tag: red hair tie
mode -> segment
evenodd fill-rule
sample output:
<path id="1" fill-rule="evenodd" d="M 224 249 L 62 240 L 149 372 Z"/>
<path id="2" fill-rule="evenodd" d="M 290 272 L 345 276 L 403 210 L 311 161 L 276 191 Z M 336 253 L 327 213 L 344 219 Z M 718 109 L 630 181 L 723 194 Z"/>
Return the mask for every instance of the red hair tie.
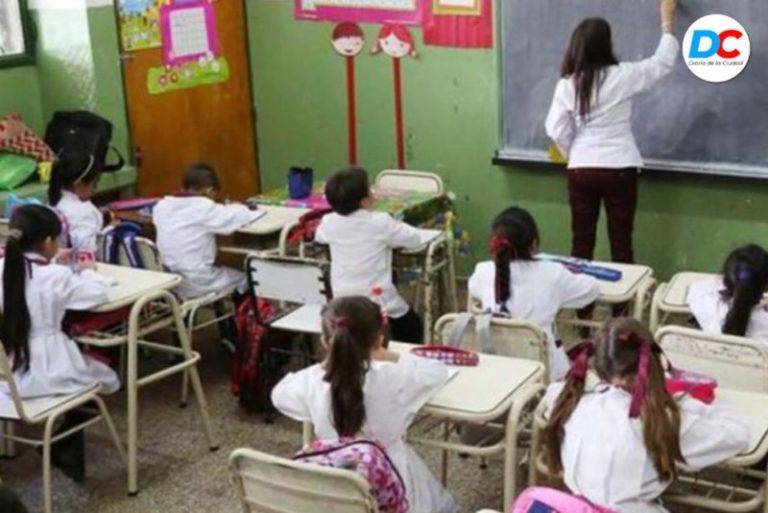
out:
<path id="1" fill-rule="evenodd" d="M 640 353 L 635 386 L 632 395 L 632 400 L 630 405 L 629 418 L 635 418 L 640 417 L 647 393 L 651 359 L 652 355 L 653 343 L 649 340 L 642 337 L 633 332 L 628 332 L 623 334 L 618 338 L 621 343 L 640 344 Z"/>
<path id="2" fill-rule="evenodd" d="M 350 319 L 346 317 L 341 317 L 334 320 L 333 319 L 332 325 L 334 329 L 344 328 L 348 329 L 352 327 L 353 323 L 352 323 L 351 319 Z"/>
<path id="3" fill-rule="evenodd" d="M 503 251 L 508 250 L 514 252 L 514 244 L 512 240 L 508 237 L 500 235 L 493 235 L 489 243 L 489 252 L 495 255 Z"/>
<path id="4" fill-rule="evenodd" d="M 595 350 L 592 342 L 584 341 L 573 348 L 566 353 L 571 361 L 571 367 L 566 378 L 568 381 L 575 380 L 585 380 L 588 372 L 589 365 L 589 360 Z"/>

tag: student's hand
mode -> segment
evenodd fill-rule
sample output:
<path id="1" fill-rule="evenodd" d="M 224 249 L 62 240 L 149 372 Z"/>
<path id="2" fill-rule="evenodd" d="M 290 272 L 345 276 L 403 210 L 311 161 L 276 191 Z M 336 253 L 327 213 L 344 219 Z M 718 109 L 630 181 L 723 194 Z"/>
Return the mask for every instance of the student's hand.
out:
<path id="1" fill-rule="evenodd" d="M 374 350 L 371 354 L 372 360 L 395 363 L 399 361 L 400 355 L 401 354 L 381 348 Z"/>
<path id="2" fill-rule="evenodd" d="M 662 29 L 664 33 L 670 33 L 673 31 L 676 12 L 678 7 L 678 0 L 660 0 L 660 6 Z"/>
<path id="3" fill-rule="evenodd" d="M 86 261 L 79 261 L 77 264 L 77 268 L 78 272 L 81 272 L 85 270 L 95 270 L 96 268 L 96 262 L 93 260 L 88 260 Z"/>
<path id="4" fill-rule="evenodd" d="M 70 266 L 72 262 L 72 258 L 74 258 L 73 251 L 70 249 L 60 249 L 54 260 L 57 264 Z"/>

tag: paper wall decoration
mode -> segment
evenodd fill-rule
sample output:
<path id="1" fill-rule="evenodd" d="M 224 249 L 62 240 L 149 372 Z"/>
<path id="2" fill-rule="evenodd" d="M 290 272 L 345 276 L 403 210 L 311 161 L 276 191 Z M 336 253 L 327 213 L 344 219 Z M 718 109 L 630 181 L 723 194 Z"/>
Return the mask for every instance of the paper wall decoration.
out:
<path id="1" fill-rule="evenodd" d="M 472 48 L 493 48 L 493 31 L 492 0 L 429 0 L 432 4 L 431 8 L 426 12 L 423 27 L 424 44 L 438 46 Z M 470 11 L 468 7 L 471 2 L 480 7 L 479 12 Z M 462 13 L 458 4 L 464 4 L 467 11 Z"/>
<path id="2" fill-rule="evenodd" d="M 346 68 L 348 127 L 348 144 L 349 163 L 352 167 L 357 164 L 357 141 L 356 108 L 355 67 L 354 58 L 362 52 L 364 43 L 364 33 L 358 24 L 348 22 L 344 22 L 337 25 L 334 29 L 331 40 L 334 50 L 345 59 Z"/>
<path id="3" fill-rule="evenodd" d="M 159 11 L 161 6 L 167 4 L 169 0 L 118 0 L 118 9 L 119 29 L 123 51 L 127 52 L 162 47 L 162 40 Z"/>
<path id="4" fill-rule="evenodd" d="M 312 19 L 326 21 L 368 23 L 398 23 L 412 25 L 421 25 L 424 16 L 425 4 L 433 0 L 294 0 L 295 18 L 300 19 Z"/>
<path id="5" fill-rule="evenodd" d="M 406 57 L 417 57 L 413 36 L 406 26 L 388 24 L 383 26 L 379 32 L 376 45 L 372 51 L 373 55 L 383 52 L 392 58 L 394 98 L 396 143 L 397 151 L 397 163 L 398 169 L 406 169 L 405 153 L 404 124 L 402 93 L 402 83 L 401 60 Z"/>
<path id="6" fill-rule="evenodd" d="M 157 95 L 200 86 L 226 82 L 230 76 L 230 69 L 227 61 L 224 57 L 215 58 L 201 57 L 198 61 L 188 62 L 179 66 L 165 66 L 149 68 L 147 78 L 147 87 L 150 94 Z"/>
<path id="7" fill-rule="evenodd" d="M 191 62 L 198 61 L 202 56 L 210 60 L 219 56 L 219 46 L 214 9 L 209 0 L 188 0 L 181 3 L 163 6 L 160 10 L 160 18 L 163 41 L 163 56 L 165 65 L 177 66 Z"/>

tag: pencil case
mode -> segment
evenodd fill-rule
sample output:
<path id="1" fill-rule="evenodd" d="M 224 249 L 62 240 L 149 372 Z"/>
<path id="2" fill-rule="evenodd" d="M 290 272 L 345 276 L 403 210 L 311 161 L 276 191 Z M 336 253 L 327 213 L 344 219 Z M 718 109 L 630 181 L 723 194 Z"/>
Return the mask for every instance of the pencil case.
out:
<path id="1" fill-rule="evenodd" d="M 440 361 L 447 365 L 462 366 L 477 366 L 479 362 L 479 357 L 477 353 L 463 349 L 447 346 L 425 346 L 413 348 L 411 352 L 416 355 L 422 357 Z"/>
<path id="2" fill-rule="evenodd" d="M 709 376 L 700 373 L 672 368 L 668 368 L 666 378 L 666 388 L 670 394 L 685 393 L 698 400 L 706 404 L 712 403 L 715 398 L 715 390 L 718 385 L 717 380 Z"/>

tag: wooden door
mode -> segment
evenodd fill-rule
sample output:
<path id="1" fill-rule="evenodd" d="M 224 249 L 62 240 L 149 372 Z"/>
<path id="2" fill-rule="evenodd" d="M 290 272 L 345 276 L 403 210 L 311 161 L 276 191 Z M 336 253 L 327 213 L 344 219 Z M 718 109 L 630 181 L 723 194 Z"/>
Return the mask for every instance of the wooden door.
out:
<path id="1" fill-rule="evenodd" d="M 134 160 L 138 169 L 138 182 L 139 194 L 147 196 L 163 195 L 180 189 L 183 169 L 192 162 L 205 162 L 215 166 L 222 181 L 222 196 L 239 200 L 245 199 L 259 192 L 256 140 L 247 47 L 244 6 L 243 0 L 217 0 L 212 4 L 215 9 L 221 55 L 226 58 L 230 68 L 230 77 L 226 82 L 201 86 L 155 95 L 149 93 L 147 79 L 149 68 L 163 66 L 162 49 L 141 50 L 122 54 L 123 71 Z"/>

